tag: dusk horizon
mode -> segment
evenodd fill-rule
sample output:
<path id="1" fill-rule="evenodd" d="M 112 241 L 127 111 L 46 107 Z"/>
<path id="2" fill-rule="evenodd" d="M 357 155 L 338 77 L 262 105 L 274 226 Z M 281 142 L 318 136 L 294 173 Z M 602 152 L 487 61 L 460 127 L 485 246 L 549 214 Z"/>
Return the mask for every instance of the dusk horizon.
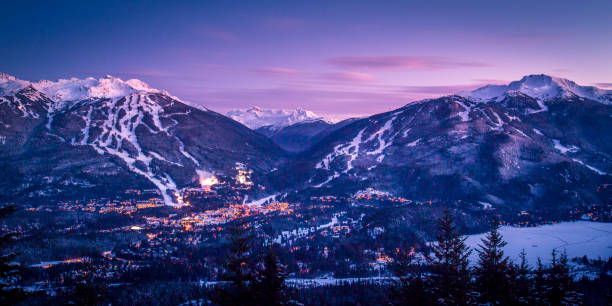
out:
<path id="1" fill-rule="evenodd" d="M 115 76 L 124 79 L 138 78 L 156 88 L 167 90 L 176 96 L 220 112 L 257 106 L 272 109 L 293 109 L 300 107 L 325 116 L 338 117 L 364 116 L 393 109 L 410 102 L 476 88 L 491 83 L 507 83 L 532 74 L 545 74 L 572 80 L 580 84 L 610 88 L 612 61 L 609 55 L 612 43 L 604 38 L 612 36 L 612 28 L 605 14 L 612 9 L 610 1 L 590 1 L 577 7 L 569 1 L 493 3 L 487 1 L 429 4 L 393 0 L 380 7 L 368 1 L 330 3 L 322 7 L 316 3 L 263 2 L 246 5 L 187 2 L 168 8 L 160 2 L 132 1 L 118 5 L 66 2 L 38 5 L 26 10 L 27 2 L 8 3 L 5 9 L 13 13 L 0 21 L 1 26 L 15 30 L 0 34 L 0 57 L 14 59 L 4 63 L 1 70 L 26 80 Z"/>
<path id="2" fill-rule="evenodd" d="M 3 3 L 0 26 L 0 124 L 0 305 L 178 305 L 185 306 L 302 305 L 610 305 L 612 294 L 612 41 L 612 1 L 482 1 L 407 0 L 403 1 L 148 1 L 144 0 L 50 1 L 24 0 Z"/>

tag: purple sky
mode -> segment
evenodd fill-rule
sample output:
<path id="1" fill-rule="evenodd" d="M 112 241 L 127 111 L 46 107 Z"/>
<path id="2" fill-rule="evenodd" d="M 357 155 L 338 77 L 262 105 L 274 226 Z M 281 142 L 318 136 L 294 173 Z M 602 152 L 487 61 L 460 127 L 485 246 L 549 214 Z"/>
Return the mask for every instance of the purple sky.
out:
<path id="1" fill-rule="evenodd" d="M 30 80 L 111 75 L 127 78 L 139 78 L 157 88 L 165 89 L 185 100 L 196 102 L 218 111 L 257 106 L 268 108 L 306 108 L 322 115 L 341 117 L 370 114 L 394 109 L 414 100 L 474 88 L 483 84 L 506 82 L 518 79 L 523 75 L 544 73 L 571 79 L 583 85 L 612 87 L 612 1 L 410 1 L 228 1 L 182 1 L 178 4 L 150 1 L 84 1 L 43 2 L 17 1 L 3 4 L 4 15 L 0 20 L 0 70 Z"/>

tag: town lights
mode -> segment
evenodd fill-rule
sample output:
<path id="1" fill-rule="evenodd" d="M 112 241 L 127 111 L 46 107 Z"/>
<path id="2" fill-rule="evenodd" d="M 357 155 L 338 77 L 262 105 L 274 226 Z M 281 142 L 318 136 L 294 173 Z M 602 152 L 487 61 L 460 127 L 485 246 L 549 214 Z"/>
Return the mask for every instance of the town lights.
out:
<path id="1" fill-rule="evenodd" d="M 219 183 L 219 181 L 216 176 L 211 176 L 209 177 L 200 177 L 199 182 L 203 190 L 208 191 L 206 192 L 210 191 L 212 186 Z"/>

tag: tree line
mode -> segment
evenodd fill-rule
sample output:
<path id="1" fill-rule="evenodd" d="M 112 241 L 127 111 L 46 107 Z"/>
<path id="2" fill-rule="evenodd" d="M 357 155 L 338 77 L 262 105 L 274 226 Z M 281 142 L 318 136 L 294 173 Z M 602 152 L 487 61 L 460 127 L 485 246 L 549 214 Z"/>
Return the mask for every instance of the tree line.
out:
<path id="1" fill-rule="evenodd" d="M 489 231 L 477 249 L 478 259 L 474 266 L 470 265 L 469 257 L 472 251 L 465 243 L 466 238 L 459 235 L 450 211 L 446 211 L 439 222 L 437 240 L 430 245 L 431 253 L 419 257 L 410 250 L 402 250 L 393 264 L 394 284 L 388 288 L 387 303 L 392 305 L 581 305 L 581 295 L 574 287 L 574 282 L 566 253 L 552 252 L 552 262 L 545 266 L 539 259 L 534 268 L 528 264 L 524 250 L 521 254 L 519 263 L 515 264 L 504 254 L 503 247 L 507 244 L 499 231 L 499 222 L 493 222 Z M 226 263 L 227 272 L 224 276 L 225 282 L 218 284 L 215 291 L 211 296 L 211 302 L 223 305 L 287 305 L 293 303 L 288 288 L 283 284 L 286 276 L 272 249 L 268 251 L 262 260 L 250 255 L 249 242 L 252 238 L 251 234 L 241 229 L 239 225 L 233 229 L 231 239 L 231 254 Z"/>
<path id="2" fill-rule="evenodd" d="M 391 285 L 370 285 L 383 291 L 384 300 L 379 300 L 380 304 L 399 305 L 580 305 L 584 296 L 576 289 L 566 253 L 552 252 L 552 263 L 544 265 L 539 259 L 533 267 L 527 262 L 524 250 L 520 256 L 520 262 L 514 263 L 502 252 L 506 243 L 499 231 L 499 222 L 494 222 L 476 250 L 479 259 L 472 265 L 469 259 L 472 251 L 465 243 L 465 237 L 460 236 L 450 211 L 446 211 L 439 221 L 436 240 L 429 245 L 430 251 L 420 256 L 409 250 L 401 250 L 392 265 L 394 276 Z M 223 262 L 222 280 L 216 283 L 212 287 L 195 294 L 193 303 L 200 305 L 284 305 L 299 304 L 296 289 L 286 286 L 286 269 L 279 260 L 275 246 L 271 246 L 262 254 L 255 254 L 252 244 L 254 236 L 245 223 L 236 222 L 230 229 L 228 244 L 228 255 Z M 81 305 L 94 305 L 106 303 L 113 298 L 104 282 L 95 275 L 95 267 L 89 264 L 84 267 L 85 273 L 64 283 L 69 288 L 58 297 L 72 304 Z M 0 236 L 0 247 L 3 251 L 0 258 L 0 304 L 5 305 L 16 304 L 31 296 L 17 286 L 20 270 L 12 263 L 15 253 L 5 251 L 8 243 L 15 239 L 16 234 L 4 232 Z M 363 283 L 341 287 L 344 292 L 365 288 Z M 1 208 L 0 219 L 12 212 L 13 208 Z M 334 294 L 333 288 L 329 288 L 329 294 Z"/>

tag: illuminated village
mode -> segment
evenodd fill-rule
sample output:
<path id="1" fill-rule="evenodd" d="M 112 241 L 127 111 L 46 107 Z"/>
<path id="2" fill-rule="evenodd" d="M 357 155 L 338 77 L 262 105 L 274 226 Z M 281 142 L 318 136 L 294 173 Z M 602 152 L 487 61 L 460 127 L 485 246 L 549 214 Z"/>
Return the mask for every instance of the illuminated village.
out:
<path id="1" fill-rule="evenodd" d="M 389 213 L 408 221 L 415 214 L 439 211 L 441 204 L 432 201 L 407 199 L 369 188 L 348 197 L 334 196 L 311 196 L 305 203 L 277 201 L 274 195 L 250 201 L 248 193 L 260 188 L 251 181 L 249 170 L 238 164 L 236 177 L 222 179 L 211 174 L 201 175 L 198 187 L 184 188 L 179 196 L 182 207 L 166 207 L 156 189 L 129 189 L 117 199 L 92 199 L 63 201 L 56 205 L 29 206 L 22 213 L 24 218 L 36 219 L 37 215 L 44 214 L 57 222 L 50 224 L 35 222 L 20 225 L 21 232 L 43 246 L 45 252 L 28 254 L 34 260 L 24 263 L 34 271 L 28 281 L 36 290 L 52 290 L 70 269 L 77 274 L 81 265 L 93 265 L 101 277 L 112 283 L 155 274 L 156 267 L 162 265 L 171 271 L 168 277 L 178 276 L 197 281 L 216 280 L 221 273 L 219 259 L 232 227 L 244 220 L 244 225 L 255 233 L 261 247 L 276 245 L 282 248 L 279 255 L 292 271 L 289 276 L 296 278 L 313 278 L 331 274 L 335 277 L 383 277 L 393 274 L 390 268 L 403 245 L 399 245 L 391 232 L 401 232 L 401 227 L 389 228 Z M 569 212 L 569 217 L 576 219 L 601 220 L 610 218 L 609 209 L 598 207 L 590 207 Z M 515 217 L 507 219 L 506 223 L 516 226 L 530 226 L 547 223 L 545 219 L 533 217 L 529 211 L 515 212 Z M 493 210 L 487 204 L 458 202 L 456 209 L 485 216 Z M 419 254 L 421 239 L 405 237 L 412 254 Z M 91 246 L 87 248 L 70 248 L 77 241 Z M 71 212 L 75 220 L 64 220 L 65 212 Z M 353 241 L 358 248 L 344 246 L 346 241 Z M 56 275 L 43 282 L 39 279 L 43 275 Z M 45 237 L 41 242 L 36 237 L 41 236 Z"/>

